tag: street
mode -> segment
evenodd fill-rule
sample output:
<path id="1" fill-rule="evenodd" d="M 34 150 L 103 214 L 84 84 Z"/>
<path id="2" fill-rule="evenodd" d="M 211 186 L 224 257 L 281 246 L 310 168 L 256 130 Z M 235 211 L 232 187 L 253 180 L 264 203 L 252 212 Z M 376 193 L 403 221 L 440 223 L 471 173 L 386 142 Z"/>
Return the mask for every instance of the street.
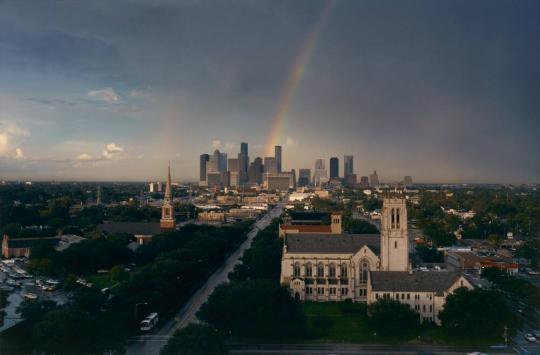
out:
<path id="1" fill-rule="evenodd" d="M 262 344 L 258 345 L 243 345 L 233 346 L 229 354 L 258 354 L 262 355 L 269 354 L 281 354 L 285 355 L 302 354 L 322 354 L 326 355 L 333 354 L 369 354 L 373 355 L 380 354 L 419 354 L 423 355 L 434 354 L 445 354 L 449 355 L 456 354 L 466 354 L 477 351 L 489 354 L 515 354 L 514 349 L 487 349 L 473 346 L 469 347 L 458 347 L 434 345 L 402 345 L 362 344 Z"/>
<path id="2" fill-rule="evenodd" d="M 167 342 L 177 329 L 181 329 L 190 323 L 196 321 L 196 313 L 199 309 L 206 301 L 216 287 L 228 280 L 228 275 L 240 261 L 245 250 L 249 248 L 253 239 L 259 230 L 266 228 L 274 218 L 282 214 L 282 206 L 278 205 L 271 210 L 263 217 L 259 220 L 248 234 L 247 238 L 234 253 L 230 255 L 223 265 L 210 276 L 204 285 L 199 288 L 182 308 L 177 313 L 175 317 L 168 322 L 159 330 L 146 336 L 141 336 L 130 338 L 130 343 L 127 349 L 127 354 L 159 354 L 160 350 Z"/>

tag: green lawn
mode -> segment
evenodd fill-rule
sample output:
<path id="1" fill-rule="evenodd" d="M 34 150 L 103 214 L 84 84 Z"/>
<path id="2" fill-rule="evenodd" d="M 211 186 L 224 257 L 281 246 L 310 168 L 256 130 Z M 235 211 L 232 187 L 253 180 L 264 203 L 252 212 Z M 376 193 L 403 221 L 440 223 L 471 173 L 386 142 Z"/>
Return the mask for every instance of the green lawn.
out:
<path id="1" fill-rule="evenodd" d="M 323 341 L 338 342 L 374 342 L 374 337 L 369 330 L 366 323 L 365 308 L 365 304 L 341 302 L 304 302 L 303 307 L 307 320 L 307 327 L 309 335 Z"/>
<path id="2" fill-rule="evenodd" d="M 86 280 L 99 289 L 110 287 L 116 284 L 117 282 L 113 280 L 112 279 L 109 275 L 110 274 L 104 274 L 100 275 L 95 275 L 87 277 Z"/>

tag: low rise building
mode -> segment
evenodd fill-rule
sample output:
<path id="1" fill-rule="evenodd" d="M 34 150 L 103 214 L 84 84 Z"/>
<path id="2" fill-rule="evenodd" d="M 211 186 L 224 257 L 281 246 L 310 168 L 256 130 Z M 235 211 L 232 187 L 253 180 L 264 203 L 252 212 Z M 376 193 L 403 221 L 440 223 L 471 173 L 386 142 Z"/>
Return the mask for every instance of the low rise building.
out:
<path id="1" fill-rule="evenodd" d="M 32 248 L 39 244 L 44 243 L 49 243 L 53 245 L 56 245 L 60 239 L 58 236 L 50 237 L 28 238 L 24 237 L 14 238 L 7 236 L 9 235 L 4 234 L 2 241 L 2 255 L 4 258 L 25 257 L 30 257 L 32 250 Z"/>
<path id="2" fill-rule="evenodd" d="M 225 218 L 226 218 L 225 212 L 222 212 L 211 211 L 207 212 L 199 212 L 197 217 L 199 221 L 210 222 L 225 222 Z"/>

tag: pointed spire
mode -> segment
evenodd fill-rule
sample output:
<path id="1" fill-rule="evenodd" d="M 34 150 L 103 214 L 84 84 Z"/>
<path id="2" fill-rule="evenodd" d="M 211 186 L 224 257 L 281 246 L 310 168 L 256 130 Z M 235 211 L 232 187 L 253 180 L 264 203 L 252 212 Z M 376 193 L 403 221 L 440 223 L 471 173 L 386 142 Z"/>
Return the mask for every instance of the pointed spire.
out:
<path id="1" fill-rule="evenodd" d="M 169 203 L 172 202 L 172 198 L 171 181 L 170 165 L 170 161 L 169 160 L 168 168 L 168 172 L 166 185 L 165 194 L 165 200 L 169 202 Z"/>

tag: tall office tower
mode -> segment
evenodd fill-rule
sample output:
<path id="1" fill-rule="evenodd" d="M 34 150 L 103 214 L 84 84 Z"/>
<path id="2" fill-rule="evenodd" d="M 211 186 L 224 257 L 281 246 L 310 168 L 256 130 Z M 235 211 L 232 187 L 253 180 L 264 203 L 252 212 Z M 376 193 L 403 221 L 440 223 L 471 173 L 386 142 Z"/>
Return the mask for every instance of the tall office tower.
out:
<path id="1" fill-rule="evenodd" d="M 299 175 L 298 182 L 298 186 L 307 186 L 310 184 L 311 178 L 311 173 L 310 169 L 299 169 Z"/>
<path id="2" fill-rule="evenodd" d="M 408 186 L 412 185 L 413 183 L 412 176 L 404 176 L 403 183 L 403 185 Z"/>
<path id="3" fill-rule="evenodd" d="M 330 158 L 330 179 L 339 178 L 339 160 L 337 157 L 334 157 Z"/>
<path id="4" fill-rule="evenodd" d="M 282 147 L 277 145 L 274 148 L 275 151 L 274 156 L 276 162 L 277 170 L 278 173 L 282 172 Z"/>
<path id="5" fill-rule="evenodd" d="M 160 221 L 160 227 L 162 231 L 174 231 L 176 226 L 175 224 L 174 209 L 171 182 L 170 166 L 169 164 L 166 186 L 162 208 L 162 213 Z"/>
<path id="6" fill-rule="evenodd" d="M 226 172 L 227 170 L 227 153 L 220 153 L 218 168 L 219 171 L 222 172 Z"/>
<path id="7" fill-rule="evenodd" d="M 219 150 L 215 150 L 213 154 L 209 157 L 209 161 L 207 164 L 207 174 L 210 173 L 219 172 L 221 152 L 220 154 Z"/>
<path id="8" fill-rule="evenodd" d="M 156 182 L 157 190 L 157 192 L 162 192 L 162 183 L 160 182 Z"/>
<path id="9" fill-rule="evenodd" d="M 265 157 L 264 160 L 264 173 L 273 174 L 277 174 L 278 172 L 277 167 L 277 163 L 275 157 Z"/>
<path id="10" fill-rule="evenodd" d="M 353 157 L 352 155 L 345 155 L 344 158 L 344 178 L 347 179 L 347 176 L 350 175 L 354 174 Z"/>
<path id="11" fill-rule="evenodd" d="M 233 172 L 238 172 L 239 170 L 239 160 L 235 158 L 229 158 L 228 161 L 227 165 L 228 167 L 228 171 Z"/>
<path id="12" fill-rule="evenodd" d="M 149 185 L 149 193 L 154 193 L 155 191 L 155 184 L 152 182 L 150 182 Z"/>
<path id="13" fill-rule="evenodd" d="M 206 181 L 207 165 L 208 162 L 210 158 L 211 157 L 207 154 L 201 154 L 200 157 L 200 174 L 199 181 Z"/>
<path id="14" fill-rule="evenodd" d="M 246 182 L 248 179 L 249 160 L 248 149 L 248 144 L 244 142 L 242 142 L 240 146 L 240 152 L 238 155 L 239 177 L 242 182 Z"/>
<path id="15" fill-rule="evenodd" d="M 379 178 L 377 173 L 376 170 L 370 176 L 370 186 L 373 187 L 378 187 L 379 185 Z"/>
<path id="16" fill-rule="evenodd" d="M 319 187 L 328 182 L 328 176 L 327 171 L 325 167 L 325 161 L 322 159 L 316 159 L 315 162 L 315 166 L 313 180 L 315 187 Z"/>
<path id="17" fill-rule="evenodd" d="M 262 177 L 264 170 L 263 162 L 261 158 L 257 157 L 251 164 L 249 168 L 248 176 L 249 178 L 249 182 L 255 184 L 261 184 L 262 182 Z"/>

